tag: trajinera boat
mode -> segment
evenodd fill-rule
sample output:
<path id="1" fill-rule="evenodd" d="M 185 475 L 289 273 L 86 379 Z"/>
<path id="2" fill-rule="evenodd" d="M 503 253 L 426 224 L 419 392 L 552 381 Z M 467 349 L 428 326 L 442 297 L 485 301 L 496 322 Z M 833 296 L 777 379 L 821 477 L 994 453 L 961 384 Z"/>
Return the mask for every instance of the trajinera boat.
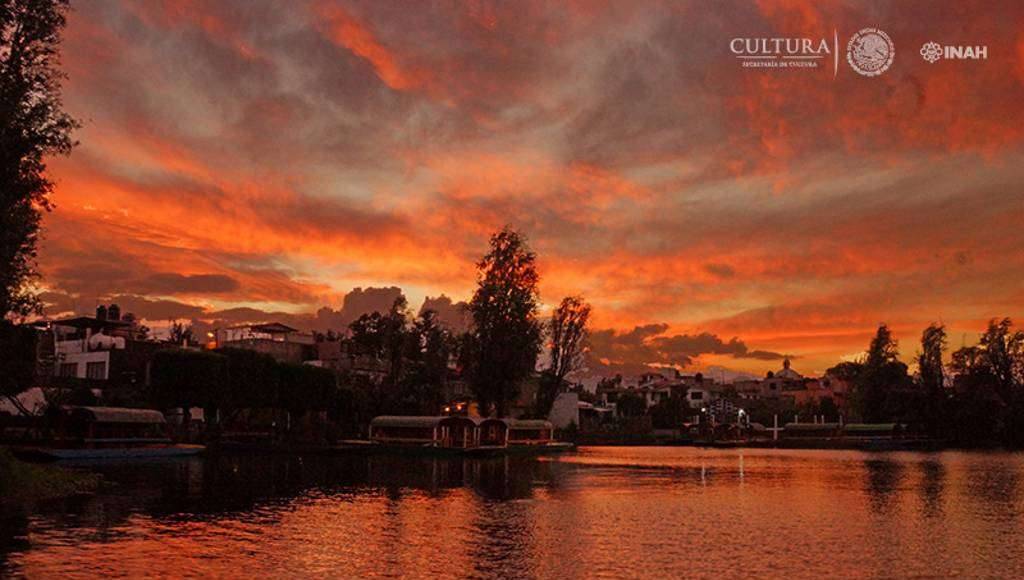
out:
<path id="1" fill-rule="evenodd" d="M 554 441 L 553 426 L 549 421 L 488 418 L 479 419 L 462 416 L 378 416 L 371 421 L 369 432 L 369 443 L 353 444 L 348 448 L 356 449 L 407 452 L 407 451 L 446 454 L 483 455 L 556 453 L 575 449 L 571 443 Z"/>
<path id="2" fill-rule="evenodd" d="M 195 455 L 205 450 L 203 445 L 176 444 L 168 437 L 167 422 L 163 414 L 158 410 L 89 406 L 66 406 L 61 408 L 57 422 L 56 435 L 51 445 L 20 449 L 21 454 L 41 459 L 58 460 L 91 459 L 116 459 L 170 457 Z"/>

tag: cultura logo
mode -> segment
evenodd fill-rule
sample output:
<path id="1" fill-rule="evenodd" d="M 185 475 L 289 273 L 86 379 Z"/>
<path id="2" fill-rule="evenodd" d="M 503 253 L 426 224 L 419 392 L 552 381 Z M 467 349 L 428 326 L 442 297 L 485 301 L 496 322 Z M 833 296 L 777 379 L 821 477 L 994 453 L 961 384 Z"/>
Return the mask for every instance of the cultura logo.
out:
<path id="1" fill-rule="evenodd" d="M 932 42 L 926 42 L 920 50 L 920 53 L 925 60 L 930 63 L 935 63 L 942 57 L 942 48 L 938 43 Z"/>
<path id="2" fill-rule="evenodd" d="M 890 37 L 884 32 L 876 28 L 865 28 L 853 35 L 847 44 L 847 60 L 854 71 L 865 76 L 877 76 L 885 72 L 892 65 L 895 54 L 895 47 Z"/>
<path id="3" fill-rule="evenodd" d="M 839 60 L 832 54 L 838 47 L 837 37 L 834 32 L 831 46 L 827 37 L 777 37 L 769 38 L 739 37 L 731 39 L 729 46 L 730 51 L 744 68 L 760 68 L 781 69 L 804 68 L 816 69 L 827 63 L 833 64 L 834 75 Z"/>

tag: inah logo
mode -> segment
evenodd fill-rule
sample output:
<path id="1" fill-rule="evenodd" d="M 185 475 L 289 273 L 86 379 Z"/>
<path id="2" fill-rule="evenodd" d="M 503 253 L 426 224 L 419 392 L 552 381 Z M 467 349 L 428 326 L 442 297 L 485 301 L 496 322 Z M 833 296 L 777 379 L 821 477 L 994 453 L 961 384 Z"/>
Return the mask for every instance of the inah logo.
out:
<path id="1" fill-rule="evenodd" d="M 930 63 L 935 63 L 941 58 L 942 52 L 942 48 L 938 43 L 932 42 L 928 42 L 921 47 L 920 53 L 924 59 Z"/>
<path id="2" fill-rule="evenodd" d="M 928 42 L 922 46 L 920 53 L 925 60 L 930 63 L 934 63 L 943 58 L 947 60 L 983 60 L 987 59 L 987 45 L 966 46 L 958 45 L 941 45 L 935 42 Z"/>
<path id="3" fill-rule="evenodd" d="M 864 76 L 877 76 L 888 70 L 894 60 L 895 50 L 893 42 L 886 33 L 876 28 L 864 28 L 852 36 L 847 46 L 847 59 L 852 69 Z"/>

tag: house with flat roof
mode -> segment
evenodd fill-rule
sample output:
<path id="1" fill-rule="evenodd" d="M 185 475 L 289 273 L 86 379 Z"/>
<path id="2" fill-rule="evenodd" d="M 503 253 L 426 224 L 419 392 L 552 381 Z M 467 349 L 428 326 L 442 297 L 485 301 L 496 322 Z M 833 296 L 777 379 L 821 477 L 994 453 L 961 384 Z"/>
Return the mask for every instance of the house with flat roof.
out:
<path id="1" fill-rule="evenodd" d="M 43 374 L 61 379 L 77 379 L 120 384 L 144 384 L 147 364 L 153 352 L 159 348 L 159 344 L 145 339 L 144 330 L 130 314 L 122 317 L 116 303 L 109 306 L 99 306 L 95 317 L 80 316 L 35 324 L 40 329 L 39 362 Z"/>
<path id="2" fill-rule="evenodd" d="M 316 359 L 315 339 L 312 333 L 304 332 L 281 323 L 272 322 L 270 323 L 248 324 L 216 329 L 212 332 L 213 340 L 209 347 L 214 348 L 230 347 L 256 351 L 269 355 L 280 362 L 300 363 Z"/>

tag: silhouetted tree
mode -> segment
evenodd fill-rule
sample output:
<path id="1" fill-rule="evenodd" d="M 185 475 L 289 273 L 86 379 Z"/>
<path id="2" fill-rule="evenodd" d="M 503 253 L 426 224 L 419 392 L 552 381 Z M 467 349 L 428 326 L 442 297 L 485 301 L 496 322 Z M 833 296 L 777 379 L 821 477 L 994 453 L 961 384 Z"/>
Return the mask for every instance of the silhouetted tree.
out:
<path id="1" fill-rule="evenodd" d="M 402 381 L 402 392 L 403 406 L 409 408 L 409 412 L 420 414 L 437 414 L 442 404 L 442 391 L 448 380 L 450 358 L 455 354 L 456 342 L 450 331 L 439 321 L 436 311 L 428 309 L 423 311 L 414 322 L 408 333 L 406 360 L 407 372 Z"/>
<path id="2" fill-rule="evenodd" d="M 1024 331 L 1013 331 L 1011 319 L 991 320 L 977 346 L 964 347 L 953 353 L 951 367 L 954 374 L 957 394 L 954 399 L 958 441 L 967 444 L 984 444 L 1001 443 L 1016 447 L 1024 446 Z"/>
<path id="3" fill-rule="evenodd" d="M 524 237 L 507 227 L 491 237 L 489 253 L 478 263 L 478 286 L 469 305 L 473 323 L 466 346 L 470 383 L 482 413 L 487 415 L 492 406 L 500 417 L 506 415 L 509 403 L 517 397 L 521 381 L 534 371 L 541 340 L 541 325 L 537 318 L 539 298 L 535 255 L 528 247 Z"/>
<path id="4" fill-rule="evenodd" d="M 931 324 L 923 331 L 921 340 L 922 350 L 918 357 L 918 380 L 924 401 L 922 411 L 927 430 L 932 436 L 939 436 L 947 425 L 946 408 L 946 396 L 944 364 L 942 359 L 946 346 L 946 332 L 944 326 L 940 324 Z"/>
<path id="5" fill-rule="evenodd" d="M 1012 331 L 1012 322 L 1008 317 L 1001 320 L 991 320 L 987 329 L 978 342 L 983 350 L 983 360 L 993 377 L 1000 396 L 1007 401 L 1012 401 L 1024 384 L 1024 331 Z"/>
<path id="6" fill-rule="evenodd" d="M 227 358 L 226 378 L 224 388 L 218 389 L 218 396 L 214 403 L 221 412 L 225 421 L 242 409 L 268 408 L 277 407 L 279 403 L 280 374 L 278 370 L 279 363 L 268 354 L 246 349 L 224 347 L 213 351 Z"/>
<path id="7" fill-rule="evenodd" d="M 213 410 L 224 396 L 223 392 L 226 386 L 227 357 L 211 352 L 176 348 L 160 350 L 154 354 L 151 368 L 150 403 L 160 408 L 179 407 L 185 408 L 200 407 Z"/>
<path id="8" fill-rule="evenodd" d="M 40 309 L 40 304 L 30 285 L 37 274 L 35 261 L 42 212 L 51 210 L 50 194 L 54 185 L 46 175 L 45 156 L 69 154 L 74 144 L 70 135 L 78 123 L 62 110 L 60 84 L 65 75 L 58 70 L 60 41 L 68 6 L 66 0 L 0 0 L 0 317 L 27 315 Z"/>
<path id="9" fill-rule="evenodd" d="M 276 368 L 278 377 L 279 399 L 280 406 L 296 416 L 300 416 L 309 411 L 320 411 L 327 410 L 331 405 L 336 395 L 336 380 L 334 374 L 329 370 L 308 365 L 293 363 L 277 363 Z"/>
<path id="10" fill-rule="evenodd" d="M 898 361 L 898 344 L 893 336 L 891 331 L 886 324 L 881 324 L 871 342 L 864 362 L 866 367 L 881 367 L 888 363 Z"/>
<path id="11" fill-rule="evenodd" d="M 193 328 L 191 324 L 187 325 L 176 321 L 171 324 L 169 328 L 168 342 L 172 343 L 179 346 L 187 346 L 195 343 Z"/>
<path id="12" fill-rule="evenodd" d="M 621 394 L 615 401 L 618 414 L 624 417 L 634 418 L 643 416 L 646 412 L 647 408 L 645 399 L 642 395 L 630 391 Z"/>
<path id="13" fill-rule="evenodd" d="M 401 379 L 403 370 L 402 365 L 408 338 L 407 329 L 409 314 L 407 301 L 404 296 L 398 296 L 387 313 L 374 312 L 360 316 L 357 320 L 350 324 L 351 342 L 360 353 L 369 355 L 384 362 L 388 369 L 386 382 L 391 386 L 396 386 Z"/>
<path id="14" fill-rule="evenodd" d="M 831 376 L 846 382 L 853 382 L 863 369 L 863 363 L 854 361 L 844 361 L 830 368 L 826 371 L 826 375 Z"/>
<path id="15" fill-rule="evenodd" d="M 32 386 L 35 368 L 37 335 L 33 329 L 26 326 L 15 325 L 6 320 L 0 318 L 0 396 L 6 397 L 22 414 L 29 414 L 29 410 L 24 407 L 16 397 Z"/>
<path id="16" fill-rule="evenodd" d="M 684 395 L 673 393 L 670 397 L 664 398 L 651 408 L 649 412 L 652 422 L 652 427 L 660 429 L 678 429 L 695 414 Z"/>
<path id="17" fill-rule="evenodd" d="M 922 386 L 931 391 L 941 391 L 944 387 L 944 366 L 942 357 L 946 347 L 946 334 L 944 325 L 932 324 L 923 331 L 921 340 L 922 350 L 918 357 L 919 379 Z"/>
<path id="18" fill-rule="evenodd" d="M 854 405 L 862 420 L 869 422 L 882 422 L 896 420 L 911 408 L 907 396 L 912 385 L 908 372 L 907 365 L 898 360 L 898 344 L 887 325 L 881 324 L 870 344 L 863 363 L 853 381 L 853 393 Z"/>
<path id="19" fill-rule="evenodd" d="M 571 296 L 563 299 L 558 307 L 553 311 L 548 328 L 548 334 L 550 353 L 550 365 L 542 374 L 540 379 L 535 413 L 540 418 L 546 418 L 550 412 L 555 400 L 565 384 L 566 376 L 579 368 L 582 362 L 583 349 L 587 333 L 587 325 L 592 307 L 579 296 Z"/>

